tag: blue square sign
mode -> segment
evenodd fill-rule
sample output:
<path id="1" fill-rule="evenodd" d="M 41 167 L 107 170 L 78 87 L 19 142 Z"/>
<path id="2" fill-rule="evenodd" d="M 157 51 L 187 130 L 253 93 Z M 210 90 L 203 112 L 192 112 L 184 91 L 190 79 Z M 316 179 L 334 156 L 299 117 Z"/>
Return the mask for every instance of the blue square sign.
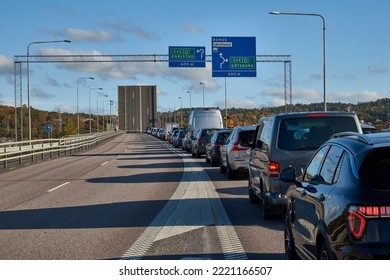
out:
<path id="1" fill-rule="evenodd" d="M 212 77 L 256 77 L 256 37 L 212 37 Z"/>

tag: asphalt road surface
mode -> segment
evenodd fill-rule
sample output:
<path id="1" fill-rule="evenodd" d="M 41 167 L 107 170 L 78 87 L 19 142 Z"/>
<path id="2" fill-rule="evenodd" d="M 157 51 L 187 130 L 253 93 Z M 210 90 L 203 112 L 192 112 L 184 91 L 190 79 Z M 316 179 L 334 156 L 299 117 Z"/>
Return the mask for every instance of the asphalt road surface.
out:
<path id="1" fill-rule="evenodd" d="M 211 167 L 203 158 L 197 159 L 147 134 L 122 134 L 86 152 L 40 162 L 0 172 L 0 259 L 24 260 L 53 259 L 95 260 L 100 259 L 238 259 L 284 259 L 283 226 L 281 219 L 263 220 L 261 213 L 261 205 L 250 204 L 247 193 L 247 178 L 244 173 L 238 180 L 228 180 L 225 174 L 221 174 L 218 167 Z"/>

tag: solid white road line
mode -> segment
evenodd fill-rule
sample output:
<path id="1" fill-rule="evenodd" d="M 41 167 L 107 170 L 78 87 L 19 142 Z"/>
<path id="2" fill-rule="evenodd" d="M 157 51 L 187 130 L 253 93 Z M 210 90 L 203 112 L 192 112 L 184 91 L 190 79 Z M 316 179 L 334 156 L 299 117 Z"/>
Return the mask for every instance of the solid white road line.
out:
<path id="1" fill-rule="evenodd" d="M 47 191 L 47 192 L 51 192 L 64 186 L 70 183 L 71 182 L 66 182 L 62 184 Z"/>
<path id="2" fill-rule="evenodd" d="M 211 225 L 215 225 L 218 233 L 225 259 L 247 259 L 246 254 L 231 222 L 216 191 L 214 186 L 206 172 L 200 165 L 196 165 L 197 161 L 190 158 L 183 158 L 184 166 L 183 176 L 179 185 L 175 192 L 165 206 L 141 235 L 122 257 L 122 259 L 140 259 L 145 255 L 154 242 L 160 240 L 191 231 L 195 229 Z"/>

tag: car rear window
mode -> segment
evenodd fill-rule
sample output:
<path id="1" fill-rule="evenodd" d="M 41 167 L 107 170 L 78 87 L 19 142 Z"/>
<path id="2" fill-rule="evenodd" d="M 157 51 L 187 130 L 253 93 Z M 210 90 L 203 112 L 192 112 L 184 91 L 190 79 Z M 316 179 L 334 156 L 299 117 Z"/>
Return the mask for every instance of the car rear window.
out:
<path id="1" fill-rule="evenodd" d="M 230 133 L 231 132 L 223 132 L 225 133 L 220 133 L 218 136 L 218 138 L 216 142 L 222 144 L 226 142 L 226 140 L 228 137 Z"/>
<path id="2" fill-rule="evenodd" d="M 390 170 L 390 148 L 384 148 L 382 149 L 377 149 L 368 154 L 363 162 L 359 171 L 360 182 L 363 187 L 367 187 L 373 189 L 377 189 L 390 190 L 390 182 L 389 178 Z"/>
<path id="3" fill-rule="evenodd" d="M 201 136 L 206 139 L 211 139 L 212 135 L 216 132 L 217 129 L 204 129 Z"/>
<path id="4" fill-rule="evenodd" d="M 239 134 L 240 141 L 240 145 L 244 147 L 249 147 L 251 141 L 252 141 L 254 134 L 255 130 L 247 130 L 245 131 L 241 131 Z"/>
<path id="5" fill-rule="evenodd" d="M 280 123 L 278 142 L 278 148 L 280 149 L 292 151 L 293 150 L 316 150 L 335 133 L 348 131 L 355 132 L 359 132 L 354 118 L 347 116 L 323 116 L 321 117 L 308 117 L 300 118 L 282 119 Z"/>

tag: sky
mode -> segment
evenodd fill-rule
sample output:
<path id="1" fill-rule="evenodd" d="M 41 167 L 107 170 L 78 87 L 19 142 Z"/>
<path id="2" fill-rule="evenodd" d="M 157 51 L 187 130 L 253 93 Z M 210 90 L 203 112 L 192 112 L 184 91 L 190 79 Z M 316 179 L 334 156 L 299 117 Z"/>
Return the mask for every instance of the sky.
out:
<path id="1" fill-rule="evenodd" d="M 323 103 L 323 24 L 321 18 L 314 16 L 270 15 L 270 11 L 319 14 L 325 19 L 326 33 L 326 101 L 353 103 L 371 101 L 390 97 L 389 68 L 390 54 L 390 2 L 381 0 L 346 0 L 340 1 L 318 0 L 274 0 L 208 1 L 146 0 L 140 1 L 118 0 L 107 1 L 53 0 L 15 1 L 3 0 L 0 21 L 0 105 L 15 106 L 14 79 L 14 55 L 26 55 L 28 45 L 33 41 L 71 40 L 71 43 L 50 43 L 29 45 L 30 55 L 58 54 L 63 55 L 77 54 L 114 55 L 168 55 L 169 46 L 205 46 L 207 56 L 212 54 L 211 37 L 255 37 L 257 55 L 290 55 L 292 68 L 292 103 Z M 108 99 L 117 102 L 117 86 L 157 85 L 157 110 L 164 112 L 191 107 L 202 107 L 204 95 L 205 106 L 225 108 L 225 101 L 228 108 L 258 108 L 284 105 L 284 65 L 279 62 L 257 62 L 256 77 L 212 77 L 212 63 L 206 63 L 206 67 L 197 68 L 171 67 L 165 62 L 133 62 L 119 63 L 80 63 L 74 64 L 30 63 L 30 104 L 35 109 L 77 113 L 77 87 L 79 92 L 79 112 L 110 110 Z M 23 104 L 27 104 L 26 69 L 24 64 L 23 85 Z M 94 80 L 78 79 L 92 76 Z"/>

